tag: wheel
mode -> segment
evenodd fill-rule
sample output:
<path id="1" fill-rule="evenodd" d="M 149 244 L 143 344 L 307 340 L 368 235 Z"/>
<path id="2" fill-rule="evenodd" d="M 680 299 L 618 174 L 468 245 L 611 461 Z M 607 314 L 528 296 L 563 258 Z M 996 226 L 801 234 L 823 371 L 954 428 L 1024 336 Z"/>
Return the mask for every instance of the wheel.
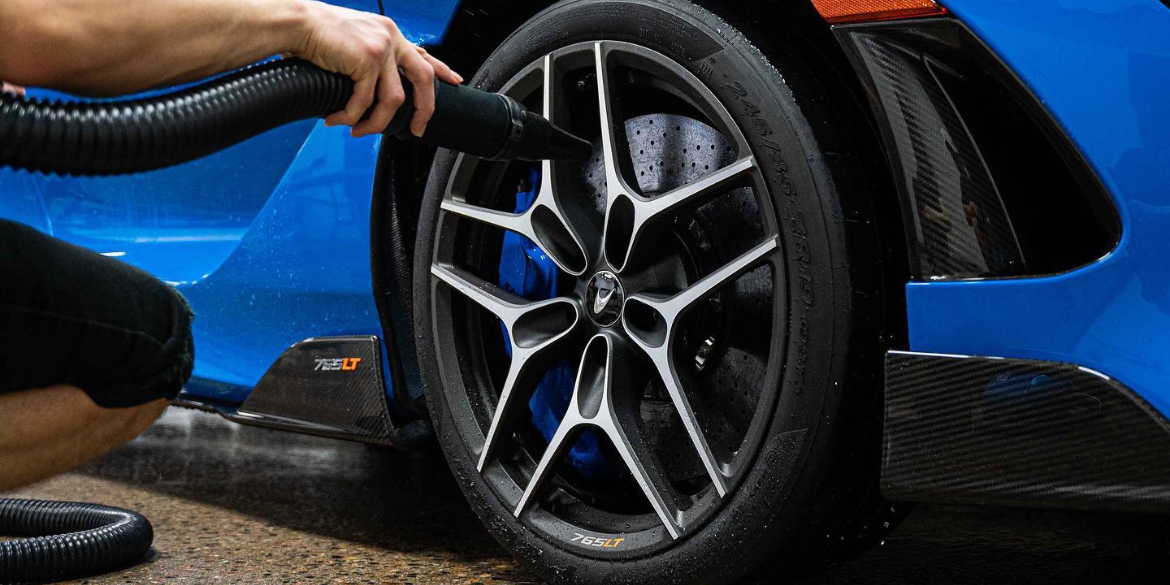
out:
<path id="1" fill-rule="evenodd" d="M 813 86 L 801 86 L 801 62 L 767 58 L 729 24 L 702 8 L 680 0 L 576 0 L 549 7 L 503 43 L 472 82 L 479 87 L 504 92 L 595 144 L 590 162 L 492 163 L 442 150 L 436 157 L 420 216 L 415 266 L 416 332 L 430 413 L 445 455 L 473 508 L 500 543 L 555 583 L 720 583 L 767 575 L 794 575 L 834 557 L 887 510 L 876 493 L 880 416 L 881 259 L 868 199 L 856 170 L 826 159 L 846 149 Z"/>

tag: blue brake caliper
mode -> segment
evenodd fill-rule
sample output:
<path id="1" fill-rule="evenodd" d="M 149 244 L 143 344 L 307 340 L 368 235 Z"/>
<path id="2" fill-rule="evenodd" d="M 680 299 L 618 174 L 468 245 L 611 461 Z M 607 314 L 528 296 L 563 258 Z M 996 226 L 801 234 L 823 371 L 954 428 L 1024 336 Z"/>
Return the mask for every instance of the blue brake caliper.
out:
<path id="1" fill-rule="evenodd" d="M 531 301 L 545 300 L 556 296 L 559 270 L 547 255 L 534 243 L 522 235 L 505 231 L 499 271 L 499 282 L 502 288 Z M 558 359 L 539 382 L 529 403 L 533 423 L 547 441 L 552 438 L 566 411 L 573 391 L 574 375 L 570 362 L 566 359 Z M 611 470 L 602 453 L 596 435 L 591 431 L 586 431 L 572 448 L 568 456 L 572 465 L 587 476 L 601 475 Z M 531 206 L 538 192 L 541 176 L 539 169 L 533 168 L 526 184 L 521 183 L 516 196 L 516 213 L 523 212 Z M 501 331 L 505 339 L 504 346 L 510 355 L 510 344 L 507 339 L 507 333 L 501 323 Z"/>

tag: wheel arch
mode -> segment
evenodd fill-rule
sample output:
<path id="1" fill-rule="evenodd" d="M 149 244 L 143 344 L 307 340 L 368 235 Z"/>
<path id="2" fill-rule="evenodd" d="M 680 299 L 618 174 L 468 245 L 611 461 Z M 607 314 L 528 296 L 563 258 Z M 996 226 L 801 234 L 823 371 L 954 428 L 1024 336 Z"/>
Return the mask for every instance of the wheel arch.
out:
<path id="1" fill-rule="evenodd" d="M 801 71 L 784 71 L 785 76 L 799 75 L 803 85 L 819 88 L 817 97 L 798 94 L 794 96 L 810 118 L 846 120 L 847 128 L 818 128 L 818 136 L 832 135 L 833 143 L 820 145 L 825 152 L 825 164 L 834 170 L 834 177 L 847 176 L 835 169 L 850 165 L 860 166 L 866 183 L 838 186 L 862 195 L 858 203 L 871 205 L 882 250 L 882 277 L 887 329 L 880 333 L 886 345 L 895 349 L 908 347 L 905 286 L 910 279 L 910 257 L 905 245 L 906 231 L 902 206 L 881 138 L 880 125 L 868 103 L 864 86 L 844 49 L 827 24 L 809 1 L 781 2 L 770 0 L 745 0 L 737 3 L 718 0 L 690 0 L 725 20 L 767 56 L 790 54 L 806 66 Z M 786 34 L 781 37 L 770 32 L 782 23 Z"/>
<path id="2" fill-rule="evenodd" d="M 370 261 L 374 296 L 384 336 L 395 402 L 406 412 L 422 418 L 427 414 L 414 338 L 411 279 L 419 208 L 435 153 L 433 148 L 411 142 L 383 139 L 378 158 L 371 208 Z M 469 76 L 480 68 L 504 39 L 541 10 L 555 3 L 548 0 L 470 0 L 460 3 L 441 42 L 427 49 L 457 71 Z"/>

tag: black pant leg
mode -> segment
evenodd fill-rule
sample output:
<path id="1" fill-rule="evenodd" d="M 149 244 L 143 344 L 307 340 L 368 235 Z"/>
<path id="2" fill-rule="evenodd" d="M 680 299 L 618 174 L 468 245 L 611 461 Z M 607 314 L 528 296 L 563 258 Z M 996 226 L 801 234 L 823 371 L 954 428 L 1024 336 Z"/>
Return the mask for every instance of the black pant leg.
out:
<path id="1" fill-rule="evenodd" d="M 145 272 L 124 263 L 43 234 L 23 224 L 0 220 L 0 392 L 63 384 L 77 385 L 102 407 L 133 407 L 162 397 L 173 398 L 189 378 L 193 367 L 192 315 L 186 302 L 177 291 Z"/>

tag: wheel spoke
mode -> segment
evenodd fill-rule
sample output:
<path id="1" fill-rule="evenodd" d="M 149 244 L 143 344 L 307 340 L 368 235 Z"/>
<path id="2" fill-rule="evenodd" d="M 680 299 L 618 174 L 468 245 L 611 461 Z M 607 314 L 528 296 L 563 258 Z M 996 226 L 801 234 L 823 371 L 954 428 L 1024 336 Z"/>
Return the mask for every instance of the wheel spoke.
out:
<path id="1" fill-rule="evenodd" d="M 640 426 L 638 405 L 629 390 L 628 365 L 622 363 L 615 357 L 610 369 L 615 380 L 622 377 L 627 384 L 626 391 L 619 390 L 613 393 L 610 413 L 612 426 L 606 433 L 672 538 L 678 538 L 684 527 L 681 521 L 682 516 L 674 497 L 674 491 L 660 464 L 657 454 Z"/>
<path id="2" fill-rule="evenodd" d="M 554 161 L 546 160 L 541 162 L 541 174 L 540 187 L 532 204 L 522 213 L 511 213 L 499 211 L 458 201 L 449 196 L 440 204 L 443 210 L 466 218 L 520 234 L 537 244 L 561 270 L 575 276 L 582 275 L 588 266 L 588 254 L 580 236 L 568 218 L 556 192 L 557 166 Z M 556 80 L 552 55 L 547 55 L 542 63 L 543 79 L 543 108 L 545 117 L 552 120 L 554 112 Z"/>
<path id="3" fill-rule="evenodd" d="M 604 43 L 598 42 L 594 47 L 596 81 L 599 101 L 600 128 L 602 141 L 602 155 L 606 177 L 608 199 L 612 200 L 615 195 L 623 196 L 632 190 L 623 177 L 622 162 L 627 156 L 618 150 L 620 146 L 618 131 L 625 131 L 617 127 L 618 117 L 613 97 L 607 55 L 607 49 Z"/>
<path id="4" fill-rule="evenodd" d="M 434 264 L 432 268 L 432 274 L 503 321 L 510 334 L 513 326 L 519 318 L 536 304 L 529 303 L 497 286 L 472 275 L 461 269 Z"/>
<path id="5" fill-rule="evenodd" d="M 778 239 L 773 237 L 743 254 L 674 296 L 662 297 L 647 295 L 634 295 L 627 299 L 623 313 L 625 330 L 651 360 L 664 384 L 696 450 L 720 496 L 726 495 L 726 480 L 711 449 L 673 362 L 673 350 L 674 334 L 682 316 L 688 309 L 745 273 L 758 263 L 778 250 Z M 633 324 L 629 318 L 632 310 L 634 314 L 652 312 L 654 325 L 649 330 Z"/>
<path id="6" fill-rule="evenodd" d="M 720 288 L 728 284 L 747 272 L 762 260 L 777 251 L 779 247 L 778 238 L 772 237 L 736 258 L 727 264 L 693 284 L 683 291 L 658 306 L 659 311 L 675 319 L 696 303 L 708 297 Z"/>
<path id="7" fill-rule="evenodd" d="M 594 44 L 595 71 L 599 104 L 599 120 L 602 142 L 602 154 L 605 176 L 606 191 L 604 229 L 601 248 L 606 256 L 608 263 L 618 271 L 619 266 L 615 259 L 619 256 L 624 261 L 624 249 L 630 233 L 627 228 L 631 217 L 632 195 L 636 190 L 625 179 L 623 165 L 628 159 L 628 153 L 623 153 L 619 132 L 624 132 L 624 123 L 620 129 L 617 125 L 620 119 L 614 98 L 608 63 L 608 51 L 605 43 L 599 42 Z M 622 249 L 620 253 L 613 250 Z"/>
<path id="8" fill-rule="evenodd" d="M 624 234 L 625 238 L 618 236 L 607 242 L 606 252 L 612 266 L 618 271 L 625 268 L 643 237 L 650 228 L 666 224 L 664 220 L 675 217 L 684 210 L 697 208 L 718 196 L 726 193 L 729 186 L 755 173 L 757 169 L 754 157 L 747 156 L 687 184 L 653 198 L 634 196 L 628 198 L 630 211 L 608 215 L 606 229 L 609 234 Z M 608 225 L 610 221 L 627 225 Z"/>
<path id="9" fill-rule="evenodd" d="M 519 233 L 536 241 L 529 217 L 525 214 L 519 214 L 503 212 L 465 203 L 451 199 L 442 201 L 441 207 L 444 211 L 452 213 L 509 231 Z"/>
<path id="10" fill-rule="evenodd" d="M 560 424 L 535 469 L 527 487 L 523 493 L 514 513 L 517 518 L 524 512 L 532 498 L 543 485 L 549 474 L 549 470 L 557 460 L 571 445 L 567 440 L 571 435 L 575 435 L 580 425 L 570 423 L 568 416 Z"/>
<path id="11" fill-rule="evenodd" d="M 722 189 L 756 171 L 755 157 L 749 156 L 738 160 L 727 166 L 705 175 L 690 183 L 672 190 L 652 199 L 639 201 L 639 212 L 643 224 L 654 220 L 664 214 L 674 212 L 682 208 L 691 208 L 700 206 L 710 200 L 712 196 L 721 194 Z"/>
<path id="12" fill-rule="evenodd" d="M 561 269 L 578 276 L 584 272 L 589 262 L 587 250 L 579 233 L 574 226 L 557 192 L 558 161 L 544 160 L 541 164 L 542 176 L 538 193 L 530 210 L 536 235 L 546 252 L 553 252 L 560 260 Z M 557 83 L 555 60 L 552 55 L 545 55 L 542 65 L 543 78 L 542 95 L 543 116 L 554 123 L 558 122 L 556 107 L 556 92 Z"/>
<path id="13" fill-rule="evenodd" d="M 670 343 L 655 348 L 646 343 L 636 334 L 631 333 L 631 337 L 652 361 L 665 387 L 695 449 L 720 498 L 727 494 L 727 483 L 725 475 L 720 468 L 689 398 L 676 372 L 670 353 Z"/>
<path id="14" fill-rule="evenodd" d="M 557 298 L 536 302 L 523 301 L 489 283 L 458 269 L 434 265 L 432 274 L 501 320 L 506 330 L 512 358 L 478 462 L 480 472 L 495 452 L 500 428 L 508 416 L 514 403 L 513 396 L 520 381 L 535 369 L 533 365 L 549 348 L 567 336 L 576 326 L 579 320 L 577 305 L 569 300 Z"/>
<path id="15" fill-rule="evenodd" d="M 513 353 L 513 363 L 509 367 L 504 385 L 499 395 L 494 413 L 488 430 L 485 435 L 484 444 L 477 463 L 477 470 L 482 473 L 489 459 L 495 454 L 499 442 L 498 437 L 501 427 L 511 413 L 513 405 L 518 401 L 512 400 L 513 392 L 521 376 L 526 373 L 527 360 L 517 363 L 518 354 Z"/>
<path id="16" fill-rule="evenodd" d="M 605 334 L 597 334 L 587 345 L 582 357 L 569 407 L 539 463 L 514 512 L 517 517 L 521 515 L 549 477 L 552 466 L 571 446 L 573 440 L 587 427 L 603 433 L 614 445 L 671 537 L 678 538 L 682 529 L 681 516 L 668 481 L 662 472 L 652 448 L 642 435 L 638 426 L 636 405 L 629 399 L 630 384 L 625 376 L 629 371 L 616 356 L 614 342 Z"/>

